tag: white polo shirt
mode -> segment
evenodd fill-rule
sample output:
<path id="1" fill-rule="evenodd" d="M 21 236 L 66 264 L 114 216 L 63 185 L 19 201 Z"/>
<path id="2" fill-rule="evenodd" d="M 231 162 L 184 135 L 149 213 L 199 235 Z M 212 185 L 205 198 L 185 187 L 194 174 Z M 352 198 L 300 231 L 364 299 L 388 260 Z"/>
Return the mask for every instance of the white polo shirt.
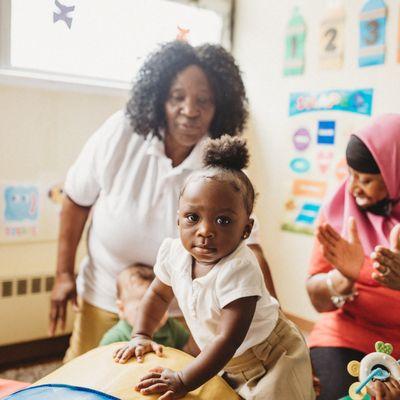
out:
<path id="1" fill-rule="evenodd" d="M 258 299 L 253 319 L 245 339 L 234 355 L 235 357 L 241 355 L 248 349 L 260 343 L 267 338 L 274 328 L 277 322 L 279 305 L 276 299 L 271 296 L 266 288 L 261 270 L 255 256 L 246 244 L 242 242 L 235 251 L 221 260 L 205 275 L 192 280 L 192 257 L 182 245 L 180 239 L 166 239 L 161 245 L 154 270 L 157 277 L 165 284 L 172 287 L 173 291 L 186 322 L 199 348 L 203 349 L 206 345 L 212 342 L 218 333 L 218 326 L 223 308 L 233 301 L 244 297 L 257 296 Z"/>
<path id="2" fill-rule="evenodd" d="M 135 262 L 154 265 L 159 247 L 164 239 L 168 237 L 178 238 L 177 221 L 178 200 L 180 188 L 186 178 L 193 170 L 201 168 L 203 147 L 206 137 L 198 143 L 187 158 L 179 165 L 174 168 L 170 159 L 165 155 L 163 142 L 157 138 L 144 137 L 133 132 L 128 118 L 123 111 L 119 111 L 108 119 L 89 139 L 77 159 L 68 172 L 64 188 L 66 193 L 75 203 L 85 206 L 92 206 L 92 220 L 88 235 L 88 255 L 81 263 L 77 284 L 79 295 L 89 303 L 108 311 L 116 312 L 116 276 L 123 269 Z M 247 243 L 258 243 L 257 226 L 255 228 Z"/>

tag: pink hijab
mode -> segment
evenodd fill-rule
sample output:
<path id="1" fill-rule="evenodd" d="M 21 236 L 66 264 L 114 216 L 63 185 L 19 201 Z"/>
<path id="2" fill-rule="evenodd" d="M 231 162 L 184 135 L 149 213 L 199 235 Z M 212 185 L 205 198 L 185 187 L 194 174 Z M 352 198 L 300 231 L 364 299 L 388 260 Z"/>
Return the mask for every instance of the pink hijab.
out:
<path id="1" fill-rule="evenodd" d="M 348 217 L 353 216 L 356 222 L 359 236 L 365 252 L 368 257 L 378 243 L 389 248 L 389 234 L 394 225 L 400 222 L 400 202 L 394 205 L 390 217 L 385 217 L 362 211 L 357 207 L 354 197 L 348 192 L 348 178 L 346 180 L 322 209 L 328 223 L 336 230 L 346 237 Z M 371 120 L 369 124 L 355 134 L 369 149 L 378 165 L 387 188 L 390 199 L 400 199 L 400 114 L 385 114 Z"/>

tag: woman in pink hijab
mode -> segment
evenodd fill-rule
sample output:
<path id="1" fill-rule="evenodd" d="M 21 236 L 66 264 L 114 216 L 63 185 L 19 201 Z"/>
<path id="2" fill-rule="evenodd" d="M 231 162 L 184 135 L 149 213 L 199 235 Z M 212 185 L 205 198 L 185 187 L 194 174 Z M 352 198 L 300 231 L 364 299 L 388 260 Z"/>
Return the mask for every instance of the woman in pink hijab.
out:
<path id="1" fill-rule="evenodd" d="M 400 115 L 386 114 L 374 119 L 363 129 L 350 138 L 346 151 L 349 177 L 326 204 L 322 210 L 307 283 L 307 288 L 312 304 L 322 315 L 310 335 L 309 342 L 314 369 L 321 382 L 320 400 L 335 400 L 347 395 L 348 388 L 356 379 L 349 375 L 346 368 L 349 361 L 358 360 L 374 350 L 375 341 L 390 342 L 394 348 L 393 355 L 397 360 L 400 356 Z"/>

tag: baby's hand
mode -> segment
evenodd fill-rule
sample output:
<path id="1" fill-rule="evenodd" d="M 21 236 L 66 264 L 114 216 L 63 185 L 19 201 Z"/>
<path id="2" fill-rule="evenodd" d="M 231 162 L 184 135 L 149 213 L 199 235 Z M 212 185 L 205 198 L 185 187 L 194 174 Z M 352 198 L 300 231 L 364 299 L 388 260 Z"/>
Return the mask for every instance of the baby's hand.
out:
<path id="1" fill-rule="evenodd" d="M 374 384 L 374 388 L 373 392 L 368 389 L 368 393 L 373 396 L 375 396 L 375 400 L 400 400 L 400 384 L 396 379 L 390 378 L 387 382 L 375 381 Z"/>
<path id="2" fill-rule="evenodd" d="M 149 337 L 141 335 L 135 335 L 126 345 L 116 350 L 113 356 L 115 362 L 119 363 L 123 363 L 127 362 L 131 358 L 135 356 L 138 362 L 142 362 L 144 354 L 151 352 L 155 352 L 158 356 L 162 357 L 162 346 L 155 342 L 150 339 Z"/>
<path id="3" fill-rule="evenodd" d="M 150 373 L 142 377 L 139 383 L 135 388 L 136 390 L 145 395 L 156 394 L 163 394 L 158 400 L 172 400 L 179 399 L 185 396 L 188 392 L 181 379 L 178 372 L 173 371 L 167 368 L 157 367 L 150 370 Z"/>

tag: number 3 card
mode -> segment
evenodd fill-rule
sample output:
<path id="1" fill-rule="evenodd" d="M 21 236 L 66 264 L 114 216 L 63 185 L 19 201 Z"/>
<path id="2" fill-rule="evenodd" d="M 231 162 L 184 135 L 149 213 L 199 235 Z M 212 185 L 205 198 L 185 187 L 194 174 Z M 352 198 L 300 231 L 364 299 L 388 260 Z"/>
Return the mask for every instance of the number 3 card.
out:
<path id="1" fill-rule="evenodd" d="M 385 35 L 386 31 L 387 9 L 385 2 L 382 0 L 368 0 L 363 7 L 360 16 L 360 38 L 359 61 L 359 66 L 361 67 L 373 65 L 383 64 L 385 59 Z"/>

